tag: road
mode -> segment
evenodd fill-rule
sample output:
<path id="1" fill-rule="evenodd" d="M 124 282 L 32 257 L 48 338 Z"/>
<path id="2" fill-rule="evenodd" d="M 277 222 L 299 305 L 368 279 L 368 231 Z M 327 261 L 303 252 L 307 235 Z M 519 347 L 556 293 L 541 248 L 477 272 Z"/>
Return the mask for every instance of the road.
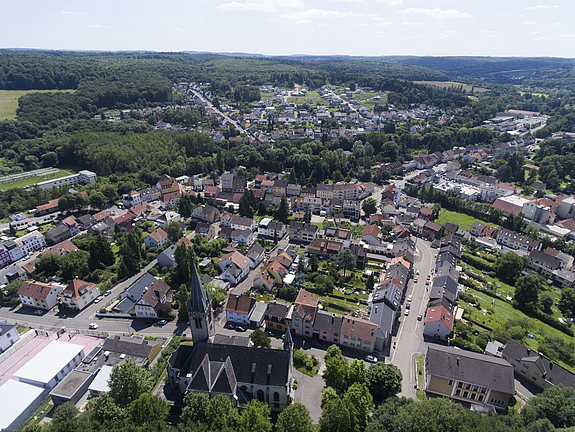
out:
<path id="1" fill-rule="evenodd" d="M 416 249 L 416 257 L 413 269 L 420 271 L 418 283 L 414 283 L 413 279 L 408 283 L 407 296 L 413 295 L 409 317 L 404 315 L 405 303 L 401 312 L 401 322 L 397 336 L 392 340 L 397 341 L 396 349 L 391 349 L 391 354 L 387 362 L 396 365 L 401 371 L 403 375 L 402 391 L 399 395 L 415 399 L 417 394 L 413 385 L 417 382 L 414 366 L 417 353 L 425 353 L 426 344 L 423 339 L 423 331 L 424 319 L 417 321 L 417 314 L 424 315 L 429 298 L 429 291 L 426 290 L 425 279 L 427 275 L 431 275 L 434 251 L 430 247 L 430 242 L 417 238 Z"/>
<path id="2" fill-rule="evenodd" d="M 230 123 L 241 133 L 245 133 L 246 131 L 235 121 L 230 118 L 230 117 L 223 113 L 217 108 L 207 99 L 200 93 L 192 89 L 191 88 L 192 93 L 201 100 L 206 103 L 208 107 L 213 109 L 214 110 L 220 115 L 223 117 Z"/>

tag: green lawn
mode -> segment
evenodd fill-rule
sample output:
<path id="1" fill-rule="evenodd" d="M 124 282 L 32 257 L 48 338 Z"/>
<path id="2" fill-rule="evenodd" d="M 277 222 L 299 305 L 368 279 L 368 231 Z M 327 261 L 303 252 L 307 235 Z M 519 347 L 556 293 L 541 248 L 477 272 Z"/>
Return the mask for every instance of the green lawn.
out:
<path id="1" fill-rule="evenodd" d="M 468 318 L 492 329 L 498 326 L 504 326 L 506 322 L 512 319 L 525 319 L 529 324 L 525 330 L 534 334 L 538 339 L 549 335 L 563 339 L 567 342 L 571 342 L 572 338 L 560 331 L 540 321 L 525 314 L 521 311 L 516 309 L 510 304 L 504 301 L 492 298 L 483 293 L 466 287 L 466 292 L 474 295 L 478 301 L 482 309 L 486 311 L 484 316 L 483 312 L 472 306 L 463 305 L 465 312 L 464 318 Z M 531 349 L 538 351 L 538 340 L 525 337 L 522 342 Z M 575 369 L 558 359 L 554 361 L 568 370 L 575 373 Z"/>
<path id="2" fill-rule="evenodd" d="M 73 171 L 59 170 L 58 172 L 53 174 L 41 177 L 37 177 L 37 176 L 9 183 L 0 184 L 0 190 L 8 190 L 16 188 L 19 188 L 35 184 L 42 181 L 54 179 L 64 177 L 73 174 Z"/>
<path id="3" fill-rule="evenodd" d="M 421 354 L 416 357 L 417 371 L 417 382 L 418 388 L 416 392 L 416 396 L 418 400 L 425 400 L 427 399 L 424 389 L 423 391 L 424 383 L 424 375 L 423 377 L 424 369 L 425 354 Z"/>
<path id="4" fill-rule="evenodd" d="M 28 93 L 37 92 L 53 92 L 58 90 L 0 90 L 0 120 L 14 120 L 16 117 L 16 111 L 18 107 L 18 99 L 22 96 Z M 63 90 L 69 92 L 73 90 Z"/>
<path id="5" fill-rule="evenodd" d="M 288 103 L 295 103 L 299 105 L 307 104 L 307 100 L 309 99 L 313 99 L 316 104 L 321 104 L 322 99 L 321 98 L 318 92 L 314 91 L 308 91 L 306 95 L 304 96 L 293 97 L 289 97 L 287 100 Z"/>
<path id="6" fill-rule="evenodd" d="M 447 222 L 454 223 L 458 225 L 460 229 L 468 231 L 470 230 L 472 224 L 477 221 L 490 226 L 496 227 L 496 225 L 485 221 L 476 219 L 471 216 L 462 213 L 451 211 L 445 209 L 441 209 L 439 216 L 435 222 L 443 226 Z"/>

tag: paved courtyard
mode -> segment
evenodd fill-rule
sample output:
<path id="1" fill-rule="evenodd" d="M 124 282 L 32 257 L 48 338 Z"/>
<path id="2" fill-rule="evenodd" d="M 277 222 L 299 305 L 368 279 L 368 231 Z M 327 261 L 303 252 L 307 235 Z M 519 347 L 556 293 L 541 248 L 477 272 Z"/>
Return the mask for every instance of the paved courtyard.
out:
<path id="1" fill-rule="evenodd" d="M 314 423 L 318 422 L 322 412 L 321 405 L 321 393 L 325 387 L 325 383 L 322 377 L 323 375 L 324 366 L 322 362 L 320 369 L 316 375 L 312 377 L 310 377 L 294 369 L 293 375 L 299 384 L 294 396 L 294 402 L 298 402 L 303 404 L 308 408 L 311 417 Z"/>

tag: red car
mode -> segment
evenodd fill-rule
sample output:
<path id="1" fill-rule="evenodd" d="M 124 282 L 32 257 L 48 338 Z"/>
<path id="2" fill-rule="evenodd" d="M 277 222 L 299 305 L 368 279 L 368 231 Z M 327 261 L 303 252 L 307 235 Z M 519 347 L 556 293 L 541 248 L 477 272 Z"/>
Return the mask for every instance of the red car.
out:
<path id="1" fill-rule="evenodd" d="M 430 279 L 426 280 L 426 285 L 429 285 L 430 284 L 430 280 L 428 280 Z"/>

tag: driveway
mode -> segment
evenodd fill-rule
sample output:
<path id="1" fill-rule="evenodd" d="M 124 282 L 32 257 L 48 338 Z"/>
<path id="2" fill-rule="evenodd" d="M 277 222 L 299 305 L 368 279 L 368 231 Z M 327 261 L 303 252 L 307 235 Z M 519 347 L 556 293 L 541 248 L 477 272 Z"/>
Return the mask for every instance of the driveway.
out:
<path id="1" fill-rule="evenodd" d="M 325 387 L 325 383 L 322 377 L 323 375 L 323 362 L 320 370 L 315 376 L 310 377 L 298 371 L 294 367 L 293 374 L 294 378 L 297 379 L 298 387 L 294 395 L 294 402 L 299 402 L 306 406 L 314 423 L 318 423 L 322 411 L 321 406 L 321 393 Z"/>

